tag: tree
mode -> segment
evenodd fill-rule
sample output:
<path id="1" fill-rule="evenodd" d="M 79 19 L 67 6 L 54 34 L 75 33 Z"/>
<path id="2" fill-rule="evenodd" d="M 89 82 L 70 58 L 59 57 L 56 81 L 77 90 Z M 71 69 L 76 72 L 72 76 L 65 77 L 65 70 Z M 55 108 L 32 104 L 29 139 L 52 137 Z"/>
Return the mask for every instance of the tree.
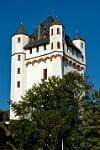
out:
<path id="1" fill-rule="evenodd" d="M 84 138 L 82 142 L 84 149 L 91 150 L 99 150 L 100 148 L 100 90 L 98 91 L 96 90 L 95 92 L 95 89 L 91 95 L 92 95 L 92 101 L 89 101 L 92 103 L 85 103 L 85 105 L 83 115 L 83 125 L 84 129 L 83 132 L 84 136 L 83 136 Z"/>
<path id="2" fill-rule="evenodd" d="M 64 148 L 69 150 L 71 149 L 75 150 L 74 149 L 78 150 L 80 147 L 80 135 L 81 131 L 80 114 L 81 107 L 82 102 L 84 99 L 83 93 L 89 89 L 90 87 L 86 80 L 85 80 L 83 76 L 75 72 L 69 72 L 62 79 L 58 77 L 54 77 L 54 76 L 50 78 L 46 81 L 42 80 L 38 85 L 34 84 L 32 88 L 27 91 L 25 95 L 19 103 L 12 103 L 12 108 L 15 112 L 17 114 L 15 115 L 19 117 L 19 120 L 11 121 L 10 125 L 11 127 L 11 132 L 14 136 L 15 140 L 15 143 L 18 149 L 30 149 L 34 150 L 39 148 L 45 150 L 57 150 L 61 149 L 62 139 L 64 140 Z M 17 146 L 20 145 L 19 147 Z"/>

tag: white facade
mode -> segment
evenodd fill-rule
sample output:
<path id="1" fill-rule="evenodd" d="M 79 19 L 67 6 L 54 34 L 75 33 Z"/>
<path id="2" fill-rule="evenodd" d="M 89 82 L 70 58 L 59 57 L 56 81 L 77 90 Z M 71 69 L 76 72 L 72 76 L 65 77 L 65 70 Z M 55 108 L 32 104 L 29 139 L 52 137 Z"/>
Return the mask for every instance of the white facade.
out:
<path id="1" fill-rule="evenodd" d="M 80 72 L 80 73 L 84 73 L 86 67 L 85 62 L 85 42 L 80 39 L 74 40 L 72 42 L 64 32 L 63 25 L 57 19 L 53 19 L 53 18 L 49 16 L 43 24 L 38 27 L 37 33 L 36 33 L 32 36 L 27 35 L 24 30 L 22 26 L 18 29 L 17 33 L 13 35 L 12 40 L 12 47 L 11 78 L 11 101 L 13 102 L 17 102 L 21 100 L 21 96 L 25 95 L 25 91 L 32 87 L 33 84 L 41 82 L 41 79 L 47 79 L 53 75 L 63 77 L 63 75 L 69 71 L 73 71 L 76 70 Z M 11 108 L 10 111 L 10 119 L 15 119 L 15 115 Z M 80 43 L 81 43 L 83 42 L 82 48 L 80 47 Z M 32 41 L 33 37 L 35 39 Z"/>

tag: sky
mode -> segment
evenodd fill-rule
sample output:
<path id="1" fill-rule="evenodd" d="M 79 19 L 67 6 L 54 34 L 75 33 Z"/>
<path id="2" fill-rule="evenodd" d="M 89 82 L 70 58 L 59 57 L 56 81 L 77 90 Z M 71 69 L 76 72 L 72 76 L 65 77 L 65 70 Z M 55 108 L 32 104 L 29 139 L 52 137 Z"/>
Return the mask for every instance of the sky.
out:
<path id="1" fill-rule="evenodd" d="M 91 82 L 93 83 L 96 88 L 96 89 L 100 89 L 100 35 L 100 0 L 36 0 L 1 0 L 0 3 L 0 109 L 9 109 L 10 90 L 10 86 L 11 58 L 11 40 L 12 36 L 16 31 L 21 22 L 23 23 L 28 34 L 30 34 L 34 31 L 36 26 L 40 23 L 44 21 L 50 14 L 54 17 L 58 17 L 65 27 L 65 30 L 72 40 L 76 32 L 79 32 L 85 41 L 86 43 L 86 54 L 87 70 L 86 72 L 89 77 Z"/>

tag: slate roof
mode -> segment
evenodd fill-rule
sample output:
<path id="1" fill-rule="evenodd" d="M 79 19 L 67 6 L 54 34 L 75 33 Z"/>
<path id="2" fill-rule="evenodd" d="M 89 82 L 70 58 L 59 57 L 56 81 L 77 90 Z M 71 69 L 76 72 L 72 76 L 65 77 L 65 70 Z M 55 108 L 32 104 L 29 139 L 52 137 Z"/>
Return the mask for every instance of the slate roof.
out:
<path id="1" fill-rule="evenodd" d="M 40 45 L 44 44 L 44 45 L 48 43 L 49 43 L 49 27 L 54 21 L 53 17 L 49 16 L 48 16 L 46 20 L 44 20 L 44 22 L 38 25 L 36 29 L 32 34 L 30 37 L 31 37 L 29 43 L 23 48 L 26 49 Z M 44 39 L 43 40 L 43 35 L 46 35 L 46 38 Z M 34 38 L 35 40 L 33 43 L 31 39 Z"/>
<path id="2" fill-rule="evenodd" d="M 70 46 L 76 50 L 77 52 L 81 53 L 80 49 L 77 48 L 73 42 L 68 35 L 65 34 L 65 40 L 68 46 Z"/>
<path id="3" fill-rule="evenodd" d="M 17 31 L 13 34 L 14 35 L 12 36 L 17 35 L 21 34 L 28 35 L 25 30 L 24 26 L 22 24 L 18 27 Z"/>
<path id="4" fill-rule="evenodd" d="M 80 40 L 84 41 L 85 40 L 81 37 L 80 33 L 76 33 L 76 34 L 73 40 Z"/>
<path id="5" fill-rule="evenodd" d="M 55 18 L 51 17 L 53 16 L 48 16 L 42 23 L 37 26 L 35 31 L 29 36 L 30 38 L 29 43 L 26 45 L 25 45 L 24 49 L 28 50 L 27 49 L 41 45 L 47 45 L 45 44 L 49 43 L 49 27 L 53 25 L 62 25 L 64 27 L 62 23 L 61 23 L 57 17 Z M 21 24 L 18 29 L 16 33 L 13 35 L 21 34 L 28 35 L 25 30 L 24 26 Z M 68 45 L 74 48 L 78 51 L 80 51 L 74 44 L 70 38 L 67 42 Z M 83 40 L 79 33 L 78 32 L 75 36 L 74 40 L 79 40 L 77 39 Z M 42 38 L 44 37 L 43 35 L 47 36 L 45 37 L 47 38 Z M 32 39 L 32 38 L 34 38 L 34 43 Z"/>
<path id="6" fill-rule="evenodd" d="M 56 17 L 53 22 L 52 25 L 64 25 L 59 21 L 60 20 Z"/>

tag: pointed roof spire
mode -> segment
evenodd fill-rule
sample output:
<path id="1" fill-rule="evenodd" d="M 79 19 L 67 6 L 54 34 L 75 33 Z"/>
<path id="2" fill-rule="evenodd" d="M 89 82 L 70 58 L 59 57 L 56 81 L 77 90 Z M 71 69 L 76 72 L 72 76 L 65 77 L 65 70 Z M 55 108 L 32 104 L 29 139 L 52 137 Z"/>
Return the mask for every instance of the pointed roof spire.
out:
<path id="1" fill-rule="evenodd" d="M 54 20 L 53 24 L 57 25 L 61 25 L 62 24 L 59 20 L 57 16 L 56 17 Z"/>
<path id="2" fill-rule="evenodd" d="M 77 32 L 73 40 L 80 40 L 84 41 L 84 40 L 81 36 L 79 32 Z"/>
<path id="3" fill-rule="evenodd" d="M 52 16 L 49 15 L 42 24 L 45 25 L 51 25 L 54 20 Z"/>
<path id="4" fill-rule="evenodd" d="M 25 30 L 24 25 L 23 27 L 22 21 L 17 31 L 14 35 L 22 34 L 27 35 L 28 35 Z"/>
<path id="5" fill-rule="evenodd" d="M 64 25 L 60 22 L 57 15 L 52 24 L 53 25 Z M 65 26 L 63 26 L 63 27 L 64 27 Z"/>

